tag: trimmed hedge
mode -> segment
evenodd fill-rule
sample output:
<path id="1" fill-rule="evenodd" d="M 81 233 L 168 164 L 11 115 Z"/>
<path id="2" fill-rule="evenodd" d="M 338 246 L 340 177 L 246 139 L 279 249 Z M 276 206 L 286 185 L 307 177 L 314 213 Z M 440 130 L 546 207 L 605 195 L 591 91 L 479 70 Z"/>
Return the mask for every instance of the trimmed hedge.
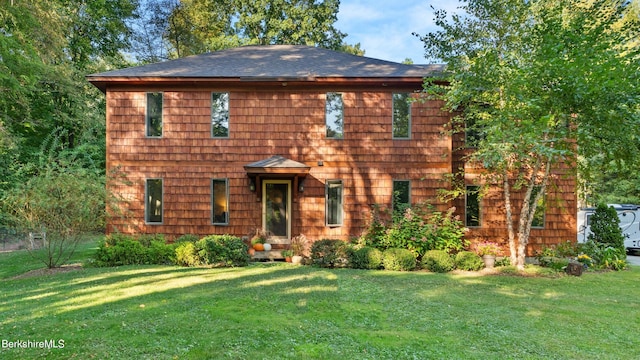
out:
<path id="1" fill-rule="evenodd" d="M 375 248 L 366 246 L 358 249 L 351 248 L 349 252 L 349 264 L 351 268 L 358 269 L 381 269 L 383 262 L 383 253 L 379 250 Z"/>
<path id="2" fill-rule="evenodd" d="M 396 248 L 389 248 L 383 252 L 383 265 L 386 270 L 403 271 L 411 271 L 415 269 L 417 264 L 416 258 L 414 254 L 410 251 L 406 249 Z"/>
<path id="3" fill-rule="evenodd" d="M 244 266 L 248 265 L 250 258 L 247 245 L 238 237 L 230 235 L 211 235 L 201 239 L 195 243 L 195 248 L 201 263 L 214 266 Z"/>
<path id="4" fill-rule="evenodd" d="M 454 260 L 455 267 L 462 270 L 471 271 L 477 271 L 483 269 L 485 266 L 483 261 L 481 257 L 474 252 L 466 251 L 462 251 L 457 253 Z"/>
<path id="5" fill-rule="evenodd" d="M 422 258 L 422 267 L 428 270 L 433 272 L 444 273 L 451 271 L 455 268 L 455 264 L 454 260 L 446 251 L 442 250 L 430 250 L 425 253 Z"/>
<path id="6" fill-rule="evenodd" d="M 175 264 L 175 245 L 165 243 L 160 236 L 148 236 L 141 240 L 122 234 L 113 234 L 106 237 L 104 241 L 100 244 L 94 256 L 94 265 L 101 267 L 129 265 L 162 264 Z"/>

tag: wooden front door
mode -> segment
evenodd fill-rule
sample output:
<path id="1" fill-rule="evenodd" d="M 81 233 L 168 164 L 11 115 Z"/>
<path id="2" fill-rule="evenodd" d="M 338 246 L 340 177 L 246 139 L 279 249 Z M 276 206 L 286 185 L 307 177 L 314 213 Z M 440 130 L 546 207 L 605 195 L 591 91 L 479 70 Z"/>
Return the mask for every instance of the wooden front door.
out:
<path id="1" fill-rule="evenodd" d="M 272 243 L 289 243 L 291 227 L 291 180 L 264 180 L 262 184 L 263 187 L 262 192 L 263 196 L 262 201 L 262 217 L 263 229 L 272 235 Z"/>

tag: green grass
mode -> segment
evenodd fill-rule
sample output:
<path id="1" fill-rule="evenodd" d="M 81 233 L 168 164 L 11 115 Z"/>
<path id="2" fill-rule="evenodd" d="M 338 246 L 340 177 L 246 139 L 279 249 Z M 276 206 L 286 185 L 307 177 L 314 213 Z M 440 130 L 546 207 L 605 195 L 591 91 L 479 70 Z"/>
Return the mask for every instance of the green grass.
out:
<path id="1" fill-rule="evenodd" d="M 636 357 L 640 319 L 640 288 L 637 284 L 640 268 L 622 272 L 588 273 L 580 277 L 545 278 L 541 277 L 488 276 L 349 270 L 330 270 L 284 264 L 257 264 L 245 268 L 200 269 L 159 266 L 132 266 L 116 268 L 90 268 L 59 274 L 14 278 L 18 268 L 29 269 L 26 252 L 1 254 L 0 307 L 0 340 L 15 341 L 64 340 L 64 348 L 42 349 L 1 349 L 1 359 L 47 358 L 54 359 L 355 359 L 626 359 Z M 94 249 L 88 242 L 77 255 L 76 260 L 84 258 Z"/>

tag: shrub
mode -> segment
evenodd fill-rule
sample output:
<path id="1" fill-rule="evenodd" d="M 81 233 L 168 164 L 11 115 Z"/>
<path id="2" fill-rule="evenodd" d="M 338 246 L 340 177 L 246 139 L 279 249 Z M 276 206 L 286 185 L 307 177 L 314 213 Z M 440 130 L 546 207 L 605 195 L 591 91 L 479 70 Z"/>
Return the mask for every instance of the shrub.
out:
<path id="1" fill-rule="evenodd" d="M 175 239 L 174 243 L 179 243 L 190 242 L 194 243 L 200 239 L 200 237 L 196 235 L 190 234 L 185 234 Z"/>
<path id="2" fill-rule="evenodd" d="M 247 245 L 238 237 L 230 235 L 211 235 L 201 239 L 194 244 L 201 263 L 216 266 L 244 266 L 248 265 L 250 258 L 248 251 Z"/>
<path id="3" fill-rule="evenodd" d="M 471 271 L 476 271 L 480 270 L 484 268 L 484 263 L 480 256 L 473 252 L 469 251 L 462 251 L 457 253 L 454 260 L 455 267 L 462 270 Z"/>
<path id="4" fill-rule="evenodd" d="M 619 226 L 619 219 L 615 209 L 604 204 L 599 204 L 596 209 L 591 219 L 591 234 L 589 234 L 588 239 L 593 241 L 606 247 L 608 246 L 625 251 L 624 244 L 624 236 Z"/>
<path id="5" fill-rule="evenodd" d="M 383 252 L 383 265 L 386 270 L 405 271 L 410 271 L 415 269 L 417 264 L 416 258 L 414 254 L 410 251 L 406 249 L 396 248 L 389 248 Z"/>
<path id="6" fill-rule="evenodd" d="M 311 248 L 311 258 L 312 264 L 325 268 L 345 267 L 348 262 L 347 249 L 347 245 L 344 241 L 338 240 L 325 239 L 314 242 Z"/>
<path id="7" fill-rule="evenodd" d="M 550 268 L 557 271 L 562 271 L 566 268 L 569 263 L 569 259 L 567 258 L 552 256 L 542 256 L 538 257 L 539 265 L 545 267 Z"/>
<path id="8" fill-rule="evenodd" d="M 105 237 L 104 241 L 100 244 L 94 256 L 96 266 L 114 266 L 129 265 L 152 264 L 171 264 L 175 262 L 175 246 L 158 240 L 150 240 L 142 242 L 130 236 L 119 234 L 115 234 Z M 145 239 L 152 239 L 150 237 Z"/>
<path id="9" fill-rule="evenodd" d="M 370 222 L 366 233 L 358 240 L 361 245 L 376 247 L 380 249 L 401 248 L 411 250 L 419 259 L 427 250 L 439 249 L 449 251 L 461 251 L 467 243 L 464 239 L 464 226 L 458 217 L 454 215 L 455 208 L 451 208 L 445 212 L 435 211 L 434 207 L 424 202 L 405 209 L 391 216 L 386 212 L 381 211 L 377 206 L 373 208 Z"/>
<path id="10" fill-rule="evenodd" d="M 176 264 L 182 266 L 186 266 L 190 267 L 203 265 L 202 260 L 199 256 L 194 242 L 185 242 L 187 241 L 179 243 L 175 250 L 175 254 Z"/>
<path id="11" fill-rule="evenodd" d="M 434 272 L 443 273 L 451 271 L 455 268 L 455 264 L 453 259 L 446 251 L 442 250 L 430 250 L 425 253 L 422 259 L 422 267 L 430 271 Z"/>
<path id="12" fill-rule="evenodd" d="M 351 248 L 349 252 L 349 264 L 351 268 L 360 269 L 378 269 L 382 267 L 383 259 L 383 255 L 381 251 L 375 248 L 366 246 L 358 249 Z"/>

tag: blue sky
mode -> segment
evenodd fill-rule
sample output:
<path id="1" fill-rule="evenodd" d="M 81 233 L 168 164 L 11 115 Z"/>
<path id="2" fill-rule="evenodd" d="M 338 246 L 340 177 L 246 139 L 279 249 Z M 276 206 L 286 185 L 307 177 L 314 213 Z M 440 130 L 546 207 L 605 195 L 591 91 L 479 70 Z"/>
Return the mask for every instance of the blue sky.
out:
<path id="1" fill-rule="evenodd" d="M 424 53 L 422 44 L 418 38 L 412 35 L 413 32 L 423 35 L 431 31 L 437 30 L 433 23 L 433 10 L 429 5 L 433 5 L 436 9 L 445 9 L 450 14 L 456 11 L 459 4 L 456 0 L 445 1 L 439 0 L 341 0 L 338 16 L 338 20 L 335 25 L 339 30 L 348 34 L 344 41 L 350 44 L 360 43 L 365 52 L 365 56 L 380 59 L 398 62 L 402 62 L 405 58 L 411 58 L 415 64 L 427 63 Z"/>

